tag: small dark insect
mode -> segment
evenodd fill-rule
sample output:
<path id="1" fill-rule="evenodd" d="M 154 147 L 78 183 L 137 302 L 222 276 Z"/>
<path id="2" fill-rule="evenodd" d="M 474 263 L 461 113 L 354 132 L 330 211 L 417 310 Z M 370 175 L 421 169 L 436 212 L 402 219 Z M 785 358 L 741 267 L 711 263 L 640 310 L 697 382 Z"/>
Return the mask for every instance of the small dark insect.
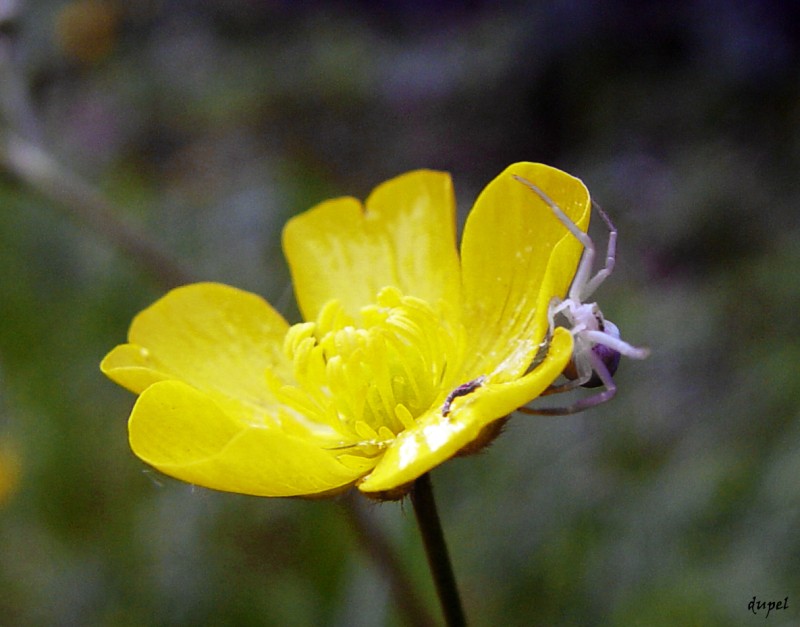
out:
<path id="1" fill-rule="evenodd" d="M 455 398 L 462 396 L 468 395 L 478 388 L 482 386 L 485 380 L 485 376 L 480 376 L 475 379 L 458 386 L 448 395 L 442 407 L 442 416 L 447 416 L 451 410 L 451 404 Z"/>

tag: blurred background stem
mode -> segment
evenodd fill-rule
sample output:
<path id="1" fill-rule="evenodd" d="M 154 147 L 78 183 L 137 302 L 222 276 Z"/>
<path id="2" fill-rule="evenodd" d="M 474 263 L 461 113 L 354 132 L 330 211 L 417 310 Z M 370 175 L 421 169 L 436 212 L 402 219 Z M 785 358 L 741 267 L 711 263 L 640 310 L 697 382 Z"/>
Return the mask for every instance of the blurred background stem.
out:
<path id="1" fill-rule="evenodd" d="M 344 497 L 345 513 L 351 526 L 357 535 L 360 544 L 375 564 L 390 586 L 399 611 L 405 618 L 408 624 L 420 627 L 429 627 L 437 624 L 425 607 L 397 554 L 390 545 L 385 535 L 379 532 L 377 528 L 372 522 L 365 506 L 365 499 L 353 489 Z"/>
<path id="2" fill-rule="evenodd" d="M 176 260 L 145 233 L 122 218 L 122 211 L 94 187 L 65 167 L 45 148 L 46 144 L 36 112 L 30 100 L 27 86 L 15 64 L 15 13 L 0 15 L 0 118 L 4 122 L 0 133 L 0 166 L 33 190 L 45 197 L 70 217 L 132 259 L 162 288 L 168 289 L 193 281 L 191 274 Z"/>
<path id="3" fill-rule="evenodd" d="M 98 236 L 132 259 L 162 288 L 169 289 L 194 281 L 190 273 L 157 244 L 141 231 L 121 218 L 119 209 L 93 187 L 62 166 L 42 147 L 6 130 L 0 137 L 0 158 L 3 168 L 12 173 L 32 189 L 46 197 L 82 225 L 89 228 Z"/>

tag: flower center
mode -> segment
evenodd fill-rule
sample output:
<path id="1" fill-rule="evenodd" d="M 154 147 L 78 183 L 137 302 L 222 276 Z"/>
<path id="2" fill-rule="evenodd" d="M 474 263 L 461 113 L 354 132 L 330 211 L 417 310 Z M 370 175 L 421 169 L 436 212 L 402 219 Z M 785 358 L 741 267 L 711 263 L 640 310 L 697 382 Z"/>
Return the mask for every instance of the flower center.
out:
<path id="1" fill-rule="evenodd" d="M 422 299 L 404 295 L 396 288 L 388 287 L 381 290 L 375 303 L 361 308 L 359 322 L 348 316 L 338 301 L 327 302 L 315 322 L 300 323 L 291 327 L 285 339 L 284 352 L 293 364 L 294 385 L 270 385 L 294 419 L 321 436 L 327 436 L 342 448 L 357 445 L 382 447 L 403 430 L 414 426 L 416 420 L 442 396 L 443 385 L 448 369 L 454 370 L 459 356 L 458 330 L 447 323 L 447 319 Z"/>

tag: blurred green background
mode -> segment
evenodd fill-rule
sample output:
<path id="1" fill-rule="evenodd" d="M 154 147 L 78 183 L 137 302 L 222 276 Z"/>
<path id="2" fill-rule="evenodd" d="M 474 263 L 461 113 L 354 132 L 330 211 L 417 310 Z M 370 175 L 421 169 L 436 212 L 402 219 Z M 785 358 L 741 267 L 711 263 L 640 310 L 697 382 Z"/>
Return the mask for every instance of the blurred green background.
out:
<path id="1" fill-rule="evenodd" d="M 452 461 L 433 472 L 439 505 L 468 613 L 474 625 L 765 625 L 748 602 L 789 598 L 789 609 L 770 614 L 769 626 L 800 623 L 800 389 L 797 373 L 800 356 L 800 4 L 789 2 L 703 0 L 695 2 L 374 2 L 0 0 L 2 147 L 0 179 L 0 469 L 0 626 L 401 625 L 404 621 L 375 562 L 362 550 L 341 501 L 267 500 L 213 492 L 174 482 L 143 466 L 126 446 L 126 420 L 134 398 L 99 374 L 98 361 L 124 337 L 132 316 L 164 292 L 171 277 L 123 251 L 127 240 L 80 202 L 70 204 L 68 182 L 75 176 L 96 188 L 118 217 L 199 279 L 218 280 L 260 293 L 296 321 L 279 232 L 286 218 L 329 196 L 364 196 L 379 182 L 409 169 L 432 167 L 453 173 L 462 220 L 480 188 L 514 160 L 544 161 L 581 177 L 620 227 L 617 271 L 596 296 L 628 340 L 654 350 L 647 362 L 623 361 L 616 400 L 581 415 L 561 418 L 516 417 L 492 447 L 480 456 Z M 438 612 L 410 505 L 368 505 L 366 514 L 391 542 L 433 612 Z M 19 172 L 23 139 L 66 168 L 52 188 Z"/>

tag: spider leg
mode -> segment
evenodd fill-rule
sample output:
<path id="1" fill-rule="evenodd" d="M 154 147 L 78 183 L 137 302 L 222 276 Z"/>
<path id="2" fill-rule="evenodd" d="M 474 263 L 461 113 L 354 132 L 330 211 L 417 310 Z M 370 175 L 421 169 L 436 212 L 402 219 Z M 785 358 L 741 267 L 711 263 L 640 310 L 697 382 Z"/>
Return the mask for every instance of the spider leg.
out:
<path id="1" fill-rule="evenodd" d="M 591 378 L 592 371 L 591 370 L 584 376 L 580 376 L 576 379 L 570 380 L 563 384 L 559 385 L 552 385 L 545 390 L 540 396 L 547 396 L 567 392 L 581 386 Z"/>
<path id="2" fill-rule="evenodd" d="M 580 295 L 584 300 L 592 295 L 607 277 L 611 275 L 615 267 L 616 253 L 616 244 L 618 232 L 611 220 L 604 210 L 597 204 L 592 201 L 592 205 L 597 211 L 607 226 L 609 233 L 606 251 L 606 258 L 604 267 L 597 272 L 584 286 Z"/>
<path id="3" fill-rule="evenodd" d="M 650 352 L 649 348 L 638 348 L 633 346 L 619 338 L 602 331 L 585 330 L 581 333 L 594 344 L 602 344 L 628 357 L 636 359 L 644 359 L 649 356 Z"/>
<path id="4" fill-rule="evenodd" d="M 593 374 L 592 365 L 590 361 L 584 357 L 587 352 L 592 352 L 591 345 L 586 344 L 582 339 L 576 338 L 576 343 L 573 349 L 573 355 L 564 372 L 562 373 L 567 380 L 563 383 L 558 385 L 551 384 L 540 396 L 547 396 L 567 392 L 582 386 L 591 379 Z"/>
<path id="5" fill-rule="evenodd" d="M 592 363 L 587 359 L 583 358 L 585 353 L 582 349 L 577 349 L 569 366 L 573 366 L 574 376 L 571 377 L 565 374 L 568 379 L 565 383 L 558 385 L 551 385 L 539 396 L 546 396 L 568 392 L 585 384 L 593 376 Z M 591 352 L 591 348 L 586 347 L 585 350 Z M 525 407 L 519 409 L 525 413 Z"/>
<path id="6" fill-rule="evenodd" d="M 561 299 L 557 296 L 554 296 L 551 300 L 548 309 L 548 329 L 551 334 L 556 327 L 555 322 L 555 316 L 569 308 L 570 303 Z"/>
<path id="7" fill-rule="evenodd" d="M 601 392 L 584 398 L 569 406 L 565 407 L 555 407 L 538 409 L 526 407 L 520 407 L 517 411 L 527 414 L 534 415 L 557 416 L 573 414 L 606 402 L 613 398 L 616 392 L 616 386 L 611 375 L 602 360 L 591 351 L 586 352 L 587 362 L 590 366 L 590 376 L 593 370 L 601 380 L 604 388 Z"/>
<path id="8" fill-rule="evenodd" d="M 580 230 L 577 226 L 549 196 L 537 186 L 528 180 L 516 175 L 511 175 L 518 181 L 533 191 L 551 210 L 556 217 L 584 247 L 584 252 L 582 256 L 576 273 L 569 291 L 569 298 L 580 303 L 582 293 L 586 284 L 594 262 L 595 246 L 588 234 Z"/>

